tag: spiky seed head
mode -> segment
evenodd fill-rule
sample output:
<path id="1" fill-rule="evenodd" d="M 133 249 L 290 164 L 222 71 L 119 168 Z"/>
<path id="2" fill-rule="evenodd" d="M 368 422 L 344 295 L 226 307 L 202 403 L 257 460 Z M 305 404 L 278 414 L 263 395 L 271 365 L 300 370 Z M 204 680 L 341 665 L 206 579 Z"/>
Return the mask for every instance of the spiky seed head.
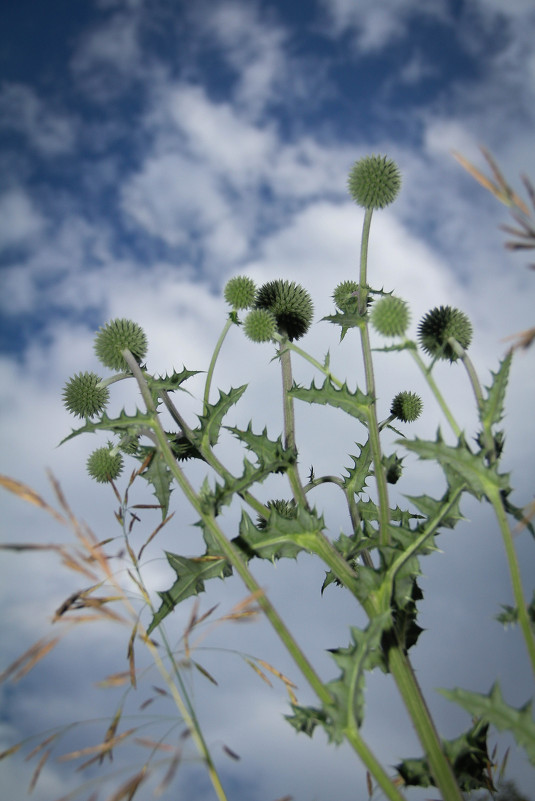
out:
<path id="1" fill-rule="evenodd" d="M 358 297 L 359 285 L 356 281 L 348 280 L 338 284 L 333 293 L 333 300 L 340 311 L 345 312 L 356 312 L 358 309 Z"/>
<path id="2" fill-rule="evenodd" d="M 283 335 L 287 335 L 290 341 L 299 339 L 309 330 L 313 317 L 313 305 L 309 293 L 299 284 L 285 280 L 276 280 L 264 284 L 257 293 L 256 304 L 256 309 L 268 309 L 275 317 L 279 333 Z"/>
<path id="3" fill-rule="evenodd" d="M 103 365 L 113 370 L 128 370 L 128 366 L 121 352 L 125 348 L 129 349 L 138 363 L 145 357 L 148 346 L 146 335 L 139 325 L 127 319 L 114 319 L 99 329 L 96 336 L 94 347 L 97 356 Z"/>
<path id="4" fill-rule="evenodd" d="M 390 413 L 403 422 L 414 422 L 421 414 L 423 407 L 423 403 L 420 397 L 414 392 L 404 391 L 397 394 L 393 400 L 391 407 Z"/>
<path id="5" fill-rule="evenodd" d="M 256 290 L 255 282 L 251 278 L 244 276 L 239 276 L 229 280 L 226 285 L 224 291 L 224 297 L 226 301 L 232 308 L 237 310 L 242 309 L 251 309 L 254 305 Z"/>
<path id="6" fill-rule="evenodd" d="M 349 174 L 348 185 L 351 196 L 358 205 L 366 209 L 377 209 L 384 208 L 395 200 L 399 192 L 401 184 L 401 173 L 395 162 L 385 156 L 378 156 L 372 155 L 361 159 L 354 164 Z"/>
<path id="7" fill-rule="evenodd" d="M 297 516 L 297 509 L 293 501 L 281 500 L 272 500 L 267 502 L 266 506 L 270 509 L 274 509 L 279 515 L 287 519 L 295 519 Z M 257 527 L 260 529 L 267 529 L 268 521 L 260 515 L 258 515 L 257 520 Z"/>
<path id="8" fill-rule="evenodd" d="M 118 478 L 122 471 L 123 467 L 123 460 L 121 455 L 114 448 L 106 447 L 102 447 L 94 451 L 89 457 L 87 463 L 87 469 L 90 476 L 100 483 L 107 483 Z"/>
<path id="9" fill-rule="evenodd" d="M 267 309 L 254 309 L 248 313 L 244 321 L 244 333 L 251 341 L 259 343 L 272 340 L 274 335 L 277 331 L 277 321 L 273 313 Z"/>
<path id="10" fill-rule="evenodd" d="M 404 336 L 410 321 L 410 313 L 409 308 L 406 302 L 400 298 L 393 296 L 386 296 L 377 301 L 374 305 L 371 315 L 371 321 L 374 328 L 381 334 L 386 337 Z"/>
<path id="11" fill-rule="evenodd" d="M 139 445 L 139 436 L 132 434 L 125 434 L 121 439 L 118 446 L 122 452 L 126 454 L 133 455 L 137 453 Z"/>
<path id="12" fill-rule="evenodd" d="M 459 310 L 448 306 L 436 307 L 425 315 L 418 327 L 418 336 L 422 349 L 431 356 L 439 359 L 448 360 L 452 362 L 457 360 L 458 356 L 448 340 L 453 337 L 465 350 L 469 347 L 472 337 L 472 326 L 467 316 Z"/>
<path id="13" fill-rule="evenodd" d="M 109 391 L 107 387 L 98 386 L 101 380 L 99 376 L 92 372 L 83 372 L 72 377 L 65 385 L 63 393 L 63 403 L 69 412 L 78 417 L 86 417 L 90 418 L 101 413 L 105 409 L 109 399 Z"/>

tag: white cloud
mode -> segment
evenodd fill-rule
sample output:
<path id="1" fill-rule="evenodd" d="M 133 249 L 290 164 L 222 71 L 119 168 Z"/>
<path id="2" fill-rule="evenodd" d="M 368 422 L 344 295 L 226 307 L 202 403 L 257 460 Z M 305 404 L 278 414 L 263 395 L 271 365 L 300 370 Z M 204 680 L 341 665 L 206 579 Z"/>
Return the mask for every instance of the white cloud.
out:
<path id="1" fill-rule="evenodd" d="M 17 132 L 25 136 L 32 147 L 45 156 L 56 156 L 72 152 L 74 147 L 77 133 L 77 125 L 73 118 L 62 111 L 56 111 L 46 102 L 29 86 L 19 83 L 4 82 L 0 91 L 0 128 Z"/>
<path id="2" fill-rule="evenodd" d="M 16 188 L 6 192 L 0 196 L 0 248 L 6 248 L 16 246 L 28 246 L 42 233 L 45 227 L 45 220 L 27 193 L 21 188 Z"/>

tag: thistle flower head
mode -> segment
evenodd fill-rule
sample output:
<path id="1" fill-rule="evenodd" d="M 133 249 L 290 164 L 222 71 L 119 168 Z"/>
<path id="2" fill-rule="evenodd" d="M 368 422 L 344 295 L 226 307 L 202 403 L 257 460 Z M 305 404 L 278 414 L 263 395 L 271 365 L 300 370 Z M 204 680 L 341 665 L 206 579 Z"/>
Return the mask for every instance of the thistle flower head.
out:
<path id="1" fill-rule="evenodd" d="M 258 308 L 249 312 L 244 321 L 244 333 L 251 341 L 259 343 L 272 340 L 274 335 L 277 331 L 277 321 L 273 313 L 266 308 Z"/>
<path id="2" fill-rule="evenodd" d="M 295 505 L 292 501 L 282 500 L 271 500 L 266 504 L 269 509 L 273 509 L 281 516 L 287 519 L 295 519 L 297 516 L 297 509 Z M 267 529 L 268 521 L 262 516 L 258 515 L 257 520 L 257 527 L 260 529 Z"/>
<path id="3" fill-rule="evenodd" d="M 403 422 L 414 422 L 421 414 L 423 407 L 423 403 L 420 397 L 414 392 L 404 391 L 397 394 L 393 400 L 391 407 L 390 413 Z"/>
<path id="4" fill-rule="evenodd" d="M 118 478 L 122 471 L 123 467 L 123 460 L 121 454 L 108 445 L 95 450 L 89 457 L 87 463 L 87 469 L 90 476 L 100 483 L 107 483 Z"/>
<path id="5" fill-rule="evenodd" d="M 229 280 L 226 285 L 224 291 L 224 297 L 226 301 L 232 308 L 237 310 L 242 309 L 251 309 L 254 305 L 256 290 L 255 282 L 251 278 L 244 276 L 239 276 Z"/>
<path id="6" fill-rule="evenodd" d="M 301 338 L 309 329 L 313 316 L 313 305 L 310 295 L 301 285 L 285 280 L 276 280 L 264 284 L 257 293 L 256 304 L 256 309 L 268 309 L 275 317 L 279 333 L 283 335 L 287 335 L 290 341 Z"/>
<path id="7" fill-rule="evenodd" d="M 92 417 L 104 411 L 109 399 L 109 391 L 107 387 L 98 386 L 101 380 L 99 376 L 92 372 L 84 372 L 74 376 L 65 384 L 63 395 L 63 402 L 68 411 L 79 417 Z"/>
<path id="8" fill-rule="evenodd" d="M 453 337 L 465 350 L 469 347 L 472 337 L 472 326 L 467 316 L 457 309 L 447 306 L 436 307 L 425 315 L 418 327 L 418 336 L 422 349 L 430 355 L 438 359 L 453 361 L 457 360 L 458 355 L 448 340 Z"/>
<path id="9" fill-rule="evenodd" d="M 345 312 L 356 312 L 358 309 L 358 297 L 359 285 L 356 281 L 348 280 L 338 284 L 333 293 L 333 300 L 340 311 Z"/>
<path id="10" fill-rule="evenodd" d="M 399 192 L 401 184 L 401 174 L 395 162 L 385 156 L 368 156 L 357 161 L 351 169 L 348 180 L 349 192 L 356 203 L 366 209 L 375 209 L 384 208 L 395 200 Z"/>
<path id="11" fill-rule="evenodd" d="M 410 314 L 408 306 L 406 302 L 400 298 L 393 296 L 386 296 L 377 301 L 374 305 L 371 315 L 371 321 L 374 328 L 381 334 L 386 337 L 404 336 L 410 321 Z"/>
<path id="12" fill-rule="evenodd" d="M 148 346 L 146 335 L 139 325 L 127 319 L 115 319 L 99 329 L 96 336 L 94 347 L 97 356 L 103 365 L 113 370 L 127 370 L 128 366 L 122 354 L 123 349 L 128 348 L 139 363 L 146 354 Z"/>

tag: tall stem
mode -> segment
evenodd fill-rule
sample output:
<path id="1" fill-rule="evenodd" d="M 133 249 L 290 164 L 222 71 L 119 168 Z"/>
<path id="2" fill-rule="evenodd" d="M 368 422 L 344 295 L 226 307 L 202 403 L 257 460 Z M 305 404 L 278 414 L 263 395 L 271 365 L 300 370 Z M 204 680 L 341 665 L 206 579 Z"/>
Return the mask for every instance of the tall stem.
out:
<path id="1" fill-rule="evenodd" d="M 288 338 L 284 336 L 280 339 L 279 348 L 279 354 L 281 362 L 282 376 L 283 405 L 284 421 L 284 444 L 286 448 L 290 448 L 297 454 L 295 431 L 295 422 L 294 403 L 289 391 L 292 387 L 293 381 L 291 363 L 291 354 L 289 349 L 287 348 Z M 296 463 L 292 463 L 287 470 L 288 477 L 291 485 L 295 500 L 308 509 L 308 504 L 304 490 L 301 482 Z"/>

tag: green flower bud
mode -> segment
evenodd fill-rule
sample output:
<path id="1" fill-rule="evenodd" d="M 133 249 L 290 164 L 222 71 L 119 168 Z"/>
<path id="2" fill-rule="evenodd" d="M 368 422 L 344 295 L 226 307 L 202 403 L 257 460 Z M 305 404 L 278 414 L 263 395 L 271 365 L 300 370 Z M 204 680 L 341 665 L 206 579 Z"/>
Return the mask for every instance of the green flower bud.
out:
<path id="1" fill-rule="evenodd" d="M 356 312 L 358 309 L 358 299 L 359 283 L 349 280 L 340 283 L 335 289 L 333 293 L 333 300 L 340 311 L 345 312 Z"/>
<path id="2" fill-rule="evenodd" d="M 254 305 L 256 290 L 255 282 L 250 277 L 241 276 L 230 279 L 227 283 L 224 290 L 224 297 L 227 303 L 234 309 L 251 309 Z"/>
<path id="3" fill-rule="evenodd" d="M 63 402 L 68 411 L 79 417 L 92 417 L 104 411 L 109 399 L 109 391 L 107 387 L 102 387 L 98 385 L 102 379 L 93 372 L 84 372 L 74 376 L 67 382 L 64 388 L 63 398 Z"/>
<path id="4" fill-rule="evenodd" d="M 401 174 L 395 162 L 384 156 L 370 156 L 361 159 L 355 163 L 350 172 L 348 182 L 349 191 L 356 204 L 367 209 L 379 209 L 391 204 L 396 198 L 399 192 L 401 184 Z"/>
<path id="5" fill-rule="evenodd" d="M 266 506 L 270 509 L 274 509 L 279 515 L 287 519 L 295 519 L 297 516 L 297 509 L 293 501 L 279 500 L 273 500 L 267 502 Z M 257 527 L 262 530 L 267 528 L 268 522 L 265 518 L 258 514 L 257 519 Z"/>
<path id="6" fill-rule="evenodd" d="M 130 434 L 126 434 L 121 437 L 118 447 L 121 451 L 126 454 L 133 455 L 137 453 L 139 444 L 139 436 L 134 435 Z"/>
<path id="7" fill-rule="evenodd" d="M 90 476 L 100 483 L 107 483 L 118 478 L 122 471 L 123 467 L 123 460 L 121 455 L 114 448 L 106 447 L 102 447 L 94 451 L 89 457 L 87 463 L 87 469 Z"/>
<path id="8" fill-rule="evenodd" d="M 402 474 L 402 463 L 403 459 L 400 459 L 395 453 L 387 457 L 383 455 L 382 460 L 383 466 L 385 469 L 387 483 L 396 484 Z"/>
<path id="9" fill-rule="evenodd" d="M 139 325 L 127 319 L 115 319 L 100 328 L 96 335 L 94 348 L 97 356 L 102 364 L 110 369 L 123 371 L 129 369 L 127 364 L 121 352 L 125 348 L 129 349 L 139 363 L 146 354 L 148 346 L 146 335 Z"/>
<path id="10" fill-rule="evenodd" d="M 272 340 L 274 335 L 277 331 L 277 321 L 272 312 L 267 309 L 253 309 L 246 317 L 244 323 L 244 333 L 251 341 L 259 343 Z"/>
<path id="11" fill-rule="evenodd" d="M 290 341 L 301 338 L 309 329 L 313 316 L 313 305 L 309 293 L 299 284 L 283 280 L 277 280 L 264 284 L 258 292 L 256 302 L 257 309 L 268 309 L 275 317 L 280 335 L 287 335 Z"/>
<path id="12" fill-rule="evenodd" d="M 392 403 L 390 413 L 403 422 L 414 422 L 420 415 L 423 408 L 423 403 L 421 399 L 417 394 L 407 391 L 403 391 L 396 395 Z"/>
<path id="13" fill-rule="evenodd" d="M 406 302 L 400 298 L 392 296 L 386 296 L 377 301 L 374 305 L 371 315 L 371 321 L 374 328 L 381 334 L 386 337 L 404 336 L 410 321 L 410 314 L 408 306 Z"/>
<path id="14" fill-rule="evenodd" d="M 472 327 L 468 318 L 463 312 L 448 306 L 443 306 L 432 309 L 419 323 L 418 334 L 421 347 L 428 354 L 439 359 L 454 361 L 459 357 L 449 342 L 449 338 L 454 338 L 465 350 L 469 347 L 472 337 Z"/>

